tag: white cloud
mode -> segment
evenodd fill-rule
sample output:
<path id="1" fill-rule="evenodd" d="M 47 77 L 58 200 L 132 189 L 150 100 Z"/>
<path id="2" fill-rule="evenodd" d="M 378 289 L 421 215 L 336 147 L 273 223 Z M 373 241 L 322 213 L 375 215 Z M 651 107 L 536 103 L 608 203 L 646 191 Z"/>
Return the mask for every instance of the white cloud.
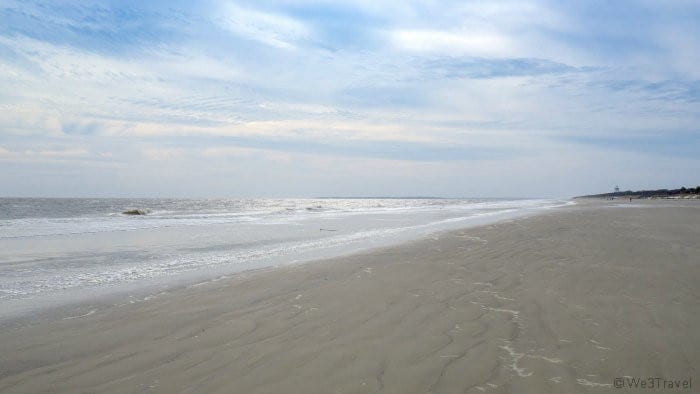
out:
<path id="1" fill-rule="evenodd" d="M 505 56 L 512 52 L 513 46 L 508 37 L 497 33 L 487 32 L 453 31 L 448 32 L 432 30 L 397 30 L 390 33 L 392 41 L 398 48 L 411 51 L 439 53 L 454 55 L 485 56 Z"/>

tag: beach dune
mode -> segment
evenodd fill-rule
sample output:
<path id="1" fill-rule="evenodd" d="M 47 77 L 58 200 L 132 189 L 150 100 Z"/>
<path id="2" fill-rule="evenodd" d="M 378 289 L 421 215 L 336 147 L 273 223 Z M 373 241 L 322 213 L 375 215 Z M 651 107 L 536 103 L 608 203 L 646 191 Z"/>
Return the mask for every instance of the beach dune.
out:
<path id="1" fill-rule="evenodd" d="M 285 393 L 562 393 L 616 391 L 617 378 L 693 379 L 691 392 L 700 386 L 700 336 L 698 310 L 700 303 L 700 204 L 692 202 L 643 202 L 625 205 L 612 202 L 580 201 L 576 206 L 554 209 L 539 215 L 478 228 L 439 234 L 427 239 L 350 256 L 268 270 L 243 273 L 231 277 L 174 290 L 146 299 L 108 307 L 83 305 L 72 313 L 24 322 L 7 322 L 0 329 L 0 392 L 132 393 L 136 392 Z"/>

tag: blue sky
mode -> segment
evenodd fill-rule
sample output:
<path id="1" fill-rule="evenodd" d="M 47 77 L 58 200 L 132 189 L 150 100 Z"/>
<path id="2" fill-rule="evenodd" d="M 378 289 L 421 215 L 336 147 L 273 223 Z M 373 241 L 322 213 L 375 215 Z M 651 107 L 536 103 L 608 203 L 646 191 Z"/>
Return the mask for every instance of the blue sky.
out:
<path id="1" fill-rule="evenodd" d="M 700 5 L 695 1 L 365 1 L 103 1 L 5 1 L 0 4 L 0 195 L 81 196 L 294 197 L 338 195 L 563 196 L 608 191 L 617 184 L 624 188 L 695 186 L 700 182 Z"/>

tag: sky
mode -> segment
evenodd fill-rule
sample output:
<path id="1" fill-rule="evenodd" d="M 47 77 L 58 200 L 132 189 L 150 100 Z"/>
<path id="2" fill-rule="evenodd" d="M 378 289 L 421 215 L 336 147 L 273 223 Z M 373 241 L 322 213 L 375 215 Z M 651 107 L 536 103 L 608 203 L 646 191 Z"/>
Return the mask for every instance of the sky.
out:
<path id="1" fill-rule="evenodd" d="M 562 197 L 630 189 L 669 188 L 700 185 L 700 3 L 696 0 L 644 1 L 528 1 L 287 0 L 273 1 L 57 1 L 0 1 L 0 196 L 97 197 L 273 197 L 358 196 L 531 197 Z"/>

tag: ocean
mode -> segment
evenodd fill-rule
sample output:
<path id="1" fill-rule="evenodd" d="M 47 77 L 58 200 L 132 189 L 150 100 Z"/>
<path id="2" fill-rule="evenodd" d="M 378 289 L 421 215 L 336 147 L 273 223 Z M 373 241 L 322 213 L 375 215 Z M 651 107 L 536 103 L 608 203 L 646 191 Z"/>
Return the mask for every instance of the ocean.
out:
<path id="1" fill-rule="evenodd" d="M 72 199 L 0 198 L 0 317 L 112 294 L 142 294 L 182 284 L 195 283 L 249 270 L 297 263 L 310 260 L 341 255 L 427 236 L 442 231 L 514 218 L 564 204 L 555 200 L 451 199 L 341 198 L 299 199 Z M 145 215 L 126 215 L 128 210 L 140 210 Z"/>

